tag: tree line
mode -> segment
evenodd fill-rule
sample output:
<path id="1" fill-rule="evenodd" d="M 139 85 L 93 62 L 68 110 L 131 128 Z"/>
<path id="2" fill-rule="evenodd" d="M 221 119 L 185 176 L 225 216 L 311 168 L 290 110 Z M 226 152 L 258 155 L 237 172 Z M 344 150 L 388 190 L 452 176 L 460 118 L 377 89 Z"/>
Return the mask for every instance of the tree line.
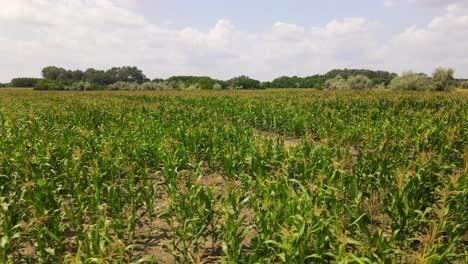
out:
<path id="1" fill-rule="evenodd" d="M 130 66 L 116 67 L 106 70 L 98 70 L 91 68 L 85 71 L 75 70 L 69 70 L 54 66 L 49 66 L 42 69 L 42 78 L 33 86 L 37 90 L 166 90 L 189 89 L 262 89 L 261 82 L 253 79 L 247 76 L 239 76 L 226 81 L 214 79 L 206 76 L 174 76 L 167 79 L 156 79 L 150 80 L 139 68 Z"/>
<path id="2" fill-rule="evenodd" d="M 240 76 L 227 80 L 220 80 L 205 76 L 175 76 L 165 79 L 158 78 L 151 80 L 139 69 L 133 66 L 112 67 L 106 70 L 99 70 L 91 68 L 84 71 L 66 69 L 54 66 L 47 66 L 41 70 L 42 78 L 15 78 L 8 84 L 0 84 L 0 87 L 33 87 L 37 90 L 163 90 L 220 89 L 254 89 L 277 88 L 308 88 L 333 90 L 352 89 L 360 90 L 365 89 L 379 88 L 383 89 L 388 88 L 398 90 L 433 90 L 440 91 L 449 89 L 453 87 L 468 88 L 468 80 L 458 80 L 453 77 L 454 71 L 451 69 L 437 68 L 430 77 L 423 73 L 405 72 L 401 75 L 386 71 L 376 71 L 365 69 L 334 69 L 322 75 L 314 75 L 306 77 L 291 76 L 283 76 L 267 82 L 261 82 L 246 76 Z"/>

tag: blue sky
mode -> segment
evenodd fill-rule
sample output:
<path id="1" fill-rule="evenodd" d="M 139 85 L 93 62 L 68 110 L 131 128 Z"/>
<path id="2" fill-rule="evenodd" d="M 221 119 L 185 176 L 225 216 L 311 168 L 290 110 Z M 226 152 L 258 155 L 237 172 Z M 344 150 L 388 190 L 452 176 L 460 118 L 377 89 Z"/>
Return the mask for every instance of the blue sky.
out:
<path id="1" fill-rule="evenodd" d="M 234 1 L 182 0 L 0 0 L 0 41 L 1 45 L 0 82 L 8 82 L 11 78 L 19 76 L 40 76 L 41 67 L 52 65 L 75 69 L 97 68 L 101 69 L 119 65 L 132 65 L 140 67 L 151 78 L 178 75 L 207 75 L 223 79 L 243 74 L 263 80 L 269 80 L 284 75 L 306 76 L 326 72 L 334 68 L 366 68 L 387 70 L 399 73 L 406 70 L 430 73 L 436 67 L 454 67 L 458 77 L 468 77 L 468 0 L 341 0 L 317 1 L 295 0 L 240 0 Z"/>
<path id="2" fill-rule="evenodd" d="M 384 7 L 384 1 L 374 0 L 330 0 L 326 1 L 300 0 L 243 0 L 229 1 L 199 0 L 195 1 L 190 0 L 154 1 L 143 0 L 133 8 L 155 23 L 169 23 L 175 28 L 185 27 L 189 25 L 202 29 L 208 29 L 220 19 L 227 19 L 233 22 L 241 29 L 251 31 L 268 30 L 274 22 L 280 21 L 304 25 L 322 25 L 333 19 L 345 17 L 364 17 L 384 23 L 389 31 L 397 31 L 407 26 L 426 23 L 436 15 L 443 14 L 444 9 L 439 6 L 399 5 L 389 8 Z"/>

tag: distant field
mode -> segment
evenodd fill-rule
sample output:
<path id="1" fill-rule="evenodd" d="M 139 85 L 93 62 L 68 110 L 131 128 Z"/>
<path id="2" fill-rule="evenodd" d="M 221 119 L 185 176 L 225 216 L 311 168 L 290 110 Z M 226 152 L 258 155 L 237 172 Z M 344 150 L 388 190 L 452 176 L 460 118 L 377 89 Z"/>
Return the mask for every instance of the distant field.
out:
<path id="1" fill-rule="evenodd" d="M 24 88 L 10 87 L 0 87 L 0 92 L 13 91 L 24 90 L 28 91 L 32 91 L 33 89 L 33 87 L 28 88 Z"/>
<path id="2" fill-rule="evenodd" d="M 465 263 L 468 257 L 468 146 L 468 93 L 459 90 L 447 93 L 370 91 L 362 92 L 342 91 L 338 92 L 290 89 L 252 91 L 82 92 L 38 92 L 27 89 L 1 88 L 0 94 L 0 263 L 178 263 L 182 262 L 273 263 Z"/>

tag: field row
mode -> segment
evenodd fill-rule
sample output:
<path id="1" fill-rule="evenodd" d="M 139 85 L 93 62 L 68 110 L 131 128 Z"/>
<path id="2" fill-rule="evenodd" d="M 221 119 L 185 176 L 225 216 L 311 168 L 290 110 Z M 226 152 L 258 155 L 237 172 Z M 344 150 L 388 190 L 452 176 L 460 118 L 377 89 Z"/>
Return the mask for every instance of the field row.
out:
<path id="1" fill-rule="evenodd" d="M 45 93 L 7 90 L 0 96 L 0 238 L 0 263 L 147 263 L 152 262 L 305 263 L 328 262 L 387 263 L 394 262 L 461 263 L 468 258 L 468 181 L 467 172 L 468 150 L 468 94 L 454 93 L 321 92 L 306 90 L 227 91 L 111 93 Z"/>

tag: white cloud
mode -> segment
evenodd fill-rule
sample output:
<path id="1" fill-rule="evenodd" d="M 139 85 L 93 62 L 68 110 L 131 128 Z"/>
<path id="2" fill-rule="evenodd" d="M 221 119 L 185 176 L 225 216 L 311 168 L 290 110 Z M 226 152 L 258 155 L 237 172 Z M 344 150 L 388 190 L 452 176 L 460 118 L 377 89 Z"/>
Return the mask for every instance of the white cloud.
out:
<path id="1" fill-rule="evenodd" d="M 388 8 L 391 7 L 393 7 L 395 4 L 396 3 L 392 0 L 384 0 L 384 6 Z"/>
<path id="2" fill-rule="evenodd" d="M 384 0 L 384 6 L 387 7 L 391 7 L 395 6 L 399 4 L 408 4 L 406 3 L 429 7 L 446 7 L 449 5 L 456 3 L 462 3 L 467 4 L 468 0 Z"/>
<path id="3" fill-rule="evenodd" d="M 388 49 L 386 56 L 388 64 L 393 68 L 402 70 L 411 68 L 426 72 L 430 72 L 435 66 L 453 67 L 458 70 L 458 75 L 464 76 L 468 76 L 468 57 L 464 54 L 468 54 L 468 23 L 468 9 L 460 4 L 452 4 L 447 7 L 446 15 L 435 17 L 426 27 L 418 27 L 414 26 L 410 27 L 400 34 L 394 37 Z"/>
<path id="4" fill-rule="evenodd" d="M 88 67 L 103 68 L 119 65 L 137 65 L 150 77 L 165 77 L 182 74 L 208 75 L 220 78 L 228 78 L 242 74 L 265 80 L 282 75 L 307 75 L 324 72 L 337 67 L 379 68 L 397 71 L 409 68 L 419 71 L 428 71 L 437 66 L 454 66 L 460 71 L 468 69 L 468 62 L 464 55 L 468 53 L 467 24 L 468 11 L 461 5 L 449 5 L 445 15 L 435 18 L 425 27 L 410 27 L 400 34 L 383 40 L 380 36 L 384 28 L 379 23 L 358 17 L 333 20 L 322 26 L 309 27 L 283 22 L 275 22 L 270 29 L 263 32 L 248 32 L 237 29 L 231 21 L 220 19 L 211 29 L 204 31 L 191 27 L 175 30 L 151 23 L 130 8 L 131 0 L 16 0 L 3 3 L 0 12 L 0 57 L 2 61 L 0 72 L 0 81 L 6 81 L 19 75 L 28 76 L 38 76 L 42 67 L 50 65 L 84 69 Z"/>
<path id="5" fill-rule="evenodd" d="M 425 5 L 430 6 L 446 6 L 455 3 L 467 3 L 468 1 L 464 0 L 406 0 L 413 3 Z"/>

